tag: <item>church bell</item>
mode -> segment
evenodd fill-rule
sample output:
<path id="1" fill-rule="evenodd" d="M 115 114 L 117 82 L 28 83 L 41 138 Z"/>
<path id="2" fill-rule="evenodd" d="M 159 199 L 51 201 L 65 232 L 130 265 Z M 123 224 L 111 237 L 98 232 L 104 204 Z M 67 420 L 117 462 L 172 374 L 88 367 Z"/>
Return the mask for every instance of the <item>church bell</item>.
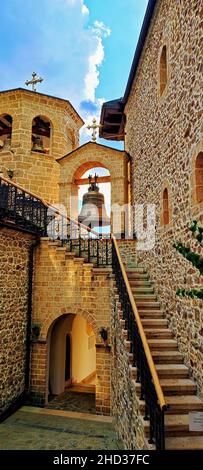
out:
<path id="1" fill-rule="evenodd" d="M 91 228 L 96 227 L 102 227 L 110 225 L 110 219 L 107 214 L 105 206 L 104 195 L 99 192 L 99 188 L 97 182 L 98 177 L 95 173 L 94 182 L 90 174 L 89 179 L 89 185 L 88 192 L 84 194 L 83 199 L 82 208 L 78 218 L 78 221 Z"/>
<path id="2" fill-rule="evenodd" d="M 43 142 L 41 138 L 38 136 L 33 138 L 33 142 L 32 151 L 44 153 L 45 151 L 43 146 Z"/>

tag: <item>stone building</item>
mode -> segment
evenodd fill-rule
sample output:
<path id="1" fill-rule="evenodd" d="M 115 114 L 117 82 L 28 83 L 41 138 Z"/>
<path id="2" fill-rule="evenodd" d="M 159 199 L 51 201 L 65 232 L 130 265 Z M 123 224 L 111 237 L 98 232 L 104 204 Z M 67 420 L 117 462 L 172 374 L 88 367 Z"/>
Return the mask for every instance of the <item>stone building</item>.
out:
<path id="1" fill-rule="evenodd" d="M 202 229 L 203 188 L 201 58 L 200 42 L 202 5 L 200 0 L 185 2 L 181 0 L 149 0 L 124 97 L 104 104 L 102 109 L 100 136 L 108 140 L 125 141 L 125 152 L 91 142 L 79 147 L 79 131 L 83 121 L 68 101 L 20 89 L 0 92 L 0 235 L 2 343 L 0 352 L 1 372 L 1 411 L 3 417 L 24 401 L 40 406 L 47 406 L 52 395 L 59 395 L 72 386 L 90 384 L 95 392 L 95 409 L 98 414 L 113 416 L 118 434 L 123 440 L 126 449 L 203 449 L 203 433 L 195 427 L 193 412 L 200 418 L 203 410 L 203 387 L 202 299 L 176 295 L 177 288 L 202 292 L 201 271 L 175 250 L 174 243 L 180 242 L 199 256 L 198 261 L 202 262 L 202 245 L 188 228 L 195 219 Z M 88 227 L 78 225 L 78 187 L 87 182 L 87 172 L 99 167 L 108 170 L 108 176 L 99 177 L 98 182 L 106 181 L 111 184 L 111 204 L 121 206 L 132 203 L 136 210 L 133 218 L 122 218 L 121 233 L 131 224 L 131 232 L 136 234 L 128 239 L 100 237 Z M 148 248 L 140 243 L 137 221 L 141 205 L 155 207 L 155 243 Z M 54 216 L 47 213 L 51 203 L 65 205 L 67 217 L 55 212 Z M 61 235 L 60 226 L 68 228 L 68 236 L 64 239 Z M 72 226 L 76 227 L 77 237 L 70 237 Z M 117 234 L 111 217 L 111 233 Z M 49 216 L 52 232 L 46 230 Z"/>
<path id="2" fill-rule="evenodd" d="M 154 248 L 148 251 L 137 251 L 138 260 L 149 274 L 171 331 L 177 340 L 178 348 L 184 358 L 184 363 L 188 366 L 190 374 L 195 379 L 199 394 L 203 394 L 203 332 L 202 327 L 203 303 L 199 298 L 181 297 L 176 296 L 177 288 L 192 289 L 202 289 L 202 278 L 199 271 L 178 253 L 173 246 L 174 242 L 181 242 L 196 253 L 203 254 L 202 245 L 191 234 L 188 227 L 195 219 L 202 227 L 203 215 L 203 165 L 202 76 L 202 2 L 198 0 L 188 2 L 163 0 L 148 2 L 148 7 L 140 35 L 124 97 L 104 104 L 101 116 L 101 136 L 107 139 L 114 134 L 114 140 L 125 140 L 125 150 L 130 153 L 132 166 L 132 204 L 155 204 L 156 212 L 156 239 Z M 114 401 L 117 416 L 121 413 L 120 402 L 122 398 L 118 394 L 118 402 Z M 116 383 L 124 380 L 121 370 L 120 358 Z M 131 425 L 129 416 L 127 416 L 128 428 L 126 435 L 130 433 Z M 117 128 L 112 126 L 111 122 L 117 122 Z M 123 428 L 123 420 L 118 424 Z"/>

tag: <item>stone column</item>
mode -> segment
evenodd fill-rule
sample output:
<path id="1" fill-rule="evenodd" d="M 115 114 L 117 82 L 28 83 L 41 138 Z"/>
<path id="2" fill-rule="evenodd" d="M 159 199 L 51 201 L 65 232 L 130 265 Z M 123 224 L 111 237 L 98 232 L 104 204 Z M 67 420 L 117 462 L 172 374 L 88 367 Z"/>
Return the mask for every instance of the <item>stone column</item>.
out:
<path id="1" fill-rule="evenodd" d="M 105 347 L 105 345 L 101 344 L 96 344 L 96 368 L 97 372 L 96 387 L 96 410 L 97 414 L 106 415 L 110 415 L 110 408 L 111 410 L 110 401 L 110 369 L 111 355 L 109 347 Z"/>

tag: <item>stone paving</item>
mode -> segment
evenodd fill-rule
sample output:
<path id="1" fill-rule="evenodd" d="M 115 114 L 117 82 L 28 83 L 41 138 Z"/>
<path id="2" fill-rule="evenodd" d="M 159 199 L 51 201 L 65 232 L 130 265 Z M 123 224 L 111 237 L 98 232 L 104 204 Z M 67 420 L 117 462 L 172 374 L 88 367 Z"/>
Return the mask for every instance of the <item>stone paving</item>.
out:
<path id="1" fill-rule="evenodd" d="M 110 417 L 108 418 L 92 415 L 65 412 L 61 411 L 27 407 L 23 407 L 11 416 L 0 425 L 0 450 L 117 450 L 123 448 L 123 444 L 118 439 Z"/>
<path id="2" fill-rule="evenodd" d="M 58 396 L 57 396 L 50 400 L 48 406 L 47 404 L 47 408 L 54 409 L 72 411 L 90 413 L 96 413 L 95 402 L 95 394 L 88 393 L 84 392 L 84 393 L 72 391 L 66 391 Z"/>

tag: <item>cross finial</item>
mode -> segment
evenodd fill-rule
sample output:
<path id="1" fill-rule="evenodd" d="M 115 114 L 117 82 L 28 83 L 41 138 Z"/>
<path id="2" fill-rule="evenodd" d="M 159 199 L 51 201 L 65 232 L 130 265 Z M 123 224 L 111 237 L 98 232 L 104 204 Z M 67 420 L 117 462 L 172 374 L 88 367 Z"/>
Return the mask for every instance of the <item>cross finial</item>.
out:
<path id="1" fill-rule="evenodd" d="M 102 126 L 99 124 L 97 124 L 97 122 L 96 118 L 93 118 L 92 125 L 88 125 L 87 128 L 88 129 L 90 130 L 91 129 L 93 130 L 92 135 L 92 141 L 95 142 L 97 141 L 97 129 L 98 129 Z"/>
<path id="2" fill-rule="evenodd" d="M 32 75 L 32 79 L 25 82 L 26 86 L 32 85 L 32 91 L 36 92 L 36 87 L 37 83 L 41 83 L 44 79 L 40 77 L 39 78 L 35 72 L 33 72 Z"/>

